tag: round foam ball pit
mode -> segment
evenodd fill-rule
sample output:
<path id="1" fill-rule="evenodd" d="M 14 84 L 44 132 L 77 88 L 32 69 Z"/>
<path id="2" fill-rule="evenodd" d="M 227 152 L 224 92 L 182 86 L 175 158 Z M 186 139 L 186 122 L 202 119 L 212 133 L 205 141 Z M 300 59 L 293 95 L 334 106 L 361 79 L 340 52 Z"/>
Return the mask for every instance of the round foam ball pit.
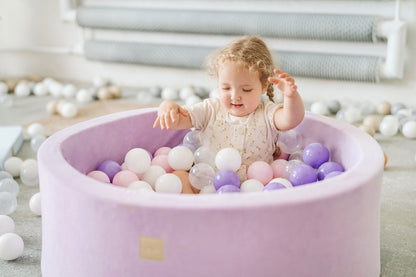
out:
<path id="1" fill-rule="evenodd" d="M 181 143 L 186 131 L 152 129 L 156 109 L 142 109 L 108 115 L 78 124 L 58 132 L 47 139 L 38 152 L 40 187 L 42 198 L 42 273 L 43 277 L 102 276 L 200 276 L 313 276 L 362 277 L 380 276 L 380 196 L 384 157 L 378 143 L 371 137 L 357 128 L 342 122 L 308 112 L 297 130 L 311 141 L 323 143 L 330 151 L 332 160 L 342 164 L 346 171 L 341 175 L 315 183 L 282 190 L 263 192 L 194 195 L 184 194 L 142 193 L 95 180 L 85 175 L 96 168 L 101 161 L 110 160 L 121 162 L 128 150 L 139 146 L 153 152 L 161 146 L 173 147 Z"/>

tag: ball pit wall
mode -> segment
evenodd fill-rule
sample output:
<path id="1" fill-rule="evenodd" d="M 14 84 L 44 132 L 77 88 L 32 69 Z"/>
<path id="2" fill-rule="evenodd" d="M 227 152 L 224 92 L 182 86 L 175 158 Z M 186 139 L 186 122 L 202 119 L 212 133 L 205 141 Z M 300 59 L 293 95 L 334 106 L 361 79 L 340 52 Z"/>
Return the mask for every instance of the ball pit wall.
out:
<path id="1" fill-rule="evenodd" d="M 40 185 L 42 200 L 42 276 L 357 276 L 380 276 L 380 246 L 379 242 L 380 194 L 383 170 L 383 153 L 375 140 L 355 127 L 333 119 L 307 113 L 305 119 L 297 129 L 312 141 L 324 143 L 330 150 L 332 159 L 344 165 L 346 172 L 334 178 L 317 183 L 280 191 L 217 195 L 173 195 L 157 193 L 139 193 L 97 181 L 84 175 L 106 158 L 121 162 L 126 152 L 134 147 L 143 147 L 153 152 L 160 146 L 173 146 L 179 144 L 187 131 L 163 131 L 151 128 L 157 113 L 154 109 L 143 109 L 109 115 L 74 125 L 51 136 L 41 147 L 38 154 Z"/>

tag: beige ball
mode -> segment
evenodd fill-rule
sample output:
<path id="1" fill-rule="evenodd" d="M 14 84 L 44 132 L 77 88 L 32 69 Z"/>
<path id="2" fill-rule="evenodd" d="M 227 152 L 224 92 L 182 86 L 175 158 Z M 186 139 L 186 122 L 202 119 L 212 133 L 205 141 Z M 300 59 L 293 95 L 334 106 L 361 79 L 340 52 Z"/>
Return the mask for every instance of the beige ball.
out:
<path id="1" fill-rule="evenodd" d="M 387 115 L 391 113 L 391 105 L 390 103 L 386 101 L 384 101 L 380 102 L 377 106 L 377 112 L 382 115 Z"/>
<path id="2" fill-rule="evenodd" d="M 112 99 L 112 97 L 111 92 L 105 87 L 103 87 L 99 89 L 97 93 L 97 96 L 99 100 L 107 100 Z"/>
<path id="3" fill-rule="evenodd" d="M 372 126 L 366 125 L 361 125 L 359 128 L 363 131 L 370 135 L 370 136 L 374 136 L 375 132 L 374 128 Z"/>
<path id="4" fill-rule="evenodd" d="M 11 78 L 13 79 L 6 80 L 6 82 L 5 82 L 8 87 L 9 91 L 10 92 L 14 91 L 15 87 L 16 87 L 20 80 L 16 78 Z"/>
<path id="5" fill-rule="evenodd" d="M 368 115 L 363 121 L 363 125 L 369 126 L 373 128 L 375 130 L 373 131 L 378 131 L 380 126 L 380 120 L 378 116 L 374 115 Z"/>
<path id="6" fill-rule="evenodd" d="M 49 101 L 46 105 L 46 111 L 51 115 L 57 114 L 58 112 L 57 106 L 58 102 L 56 100 L 53 100 Z"/>
<path id="7" fill-rule="evenodd" d="M 123 97 L 122 96 L 122 89 L 118 86 L 112 85 L 114 86 L 109 86 L 108 89 L 110 91 L 112 98 L 116 98 L 115 99 Z"/>

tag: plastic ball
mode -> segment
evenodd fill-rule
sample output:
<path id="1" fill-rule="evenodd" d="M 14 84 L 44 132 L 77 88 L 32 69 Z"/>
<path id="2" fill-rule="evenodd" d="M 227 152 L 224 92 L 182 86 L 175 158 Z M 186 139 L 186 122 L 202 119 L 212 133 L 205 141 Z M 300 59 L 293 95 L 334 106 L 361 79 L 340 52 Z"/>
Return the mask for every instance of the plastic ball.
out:
<path id="1" fill-rule="evenodd" d="M 62 96 L 63 85 L 61 83 L 54 81 L 55 82 L 51 82 L 48 86 L 48 89 L 50 93 L 53 97 L 58 98 Z"/>
<path id="2" fill-rule="evenodd" d="M 194 162 L 194 157 L 193 153 L 190 149 L 185 146 L 177 146 L 173 148 L 172 149 L 168 155 L 168 161 L 171 168 L 175 170 L 189 170 L 192 166 Z"/>
<path id="3" fill-rule="evenodd" d="M 68 84 L 63 86 L 62 93 L 63 96 L 68 99 L 73 98 L 75 97 L 77 92 L 77 88 L 72 84 Z"/>
<path id="4" fill-rule="evenodd" d="M 331 114 L 335 114 L 341 109 L 341 105 L 339 101 L 337 100 L 332 100 L 328 102 L 327 107 L 329 111 Z"/>
<path id="5" fill-rule="evenodd" d="M 9 88 L 8 88 L 7 84 L 3 83 L 5 82 L 0 81 L 0 95 L 4 95 L 8 94 L 8 92 Z"/>
<path id="6" fill-rule="evenodd" d="M 357 107 L 351 106 L 344 110 L 344 115 L 343 113 L 344 119 L 345 121 L 349 123 L 354 123 L 360 121 L 362 117 L 361 112 Z"/>
<path id="7" fill-rule="evenodd" d="M 20 173 L 20 169 L 23 162 L 21 158 L 17 157 L 11 157 L 7 159 L 4 164 L 4 169 L 14 177 L 18 177 Z"/>
<path id="8" fill-rule="evenodd" d="M 57 114 L 58 112 L 57 107 L 57 103 L 59 103 L 55 100 L 53 100 L 49 101 L 46 105 L 46 110 L 50 115 Z"/>
<path id="9" fill-rule="evenodd" d="M 138 191 L 149 191 L 153 192 L 154 191 L 151 185 L 145 181 L 138 180 L 131 183 L 128 187 L 130 189 Z"/>
<path id="10" fill-rule="evenodd" d="M 110 179 L 107 175 L 107 174 L 102 171 L 96 170 L 95 170 L 88 173 L 87 176 L 92 178 L 98 181 L 106 183 L 110 183 Z"/>
<path id="11" fill-rule="evenodd" d="M 262 191 L 264 188 L 264 184 L 258 180 L 254 179 L 248 179 L 241 184 L 240 188 L 241 192 L 251 192 Z"/>
<path id="12" fill-rule="evenodd" d="M 16 210 L 17 206 L 17 200 L 15 196 L 12 193 L 8 192 L 0 192 L 0 215 L 7 215 L 11 214 Z"/>
<path id="13" fill-rule="evenodd" d="M 292 161 L 288 161 L 288 163 L 286 165 L 283 177 L 287 179 L 291 178 L 290 177 L 290 174 L 294 167 L 295 167 L 301 164 L 305 164 L 302 161 L 298 160 L 290 160 Z"/>
<path id="14" fill-rule="evenodd" d="M 391 114 L 395 115 L 401 110 L 407 108 L 405 107 L 407 106 L 402 103 L 394 103 L 393 105 L 392 103 L 390 110 Z"/>
<path id="15" fill-rule="evenodd" d="M 195 131 L 191 131 L 186 134 L 183 139 L 183 144 L 185 145 L 189 144 L 192 145 L 197 148 L 201 145 L 200 135 L 200 131 L 194 130 Z"/>
<path id="16" fill-rule="evenodd" d="M 416 138 L 416 121 L 409 121 L 404 124 L 402 129 L 402 133 L 406 138 L 410 138 L 411 139 Z"/>
<path id="17" fill-rule="evenodd" d="M 29 86 L 27 82 L 22 82 L 18 83 L 14 90 L 15 95 L 18 97 L 24 97 L 29 96 L 31 91 Z"/>
<path id="18" fill-rule="evenodd" d="M 187 171 L 181 170 L 177 170 L 172 173 L 173 174 L 175 175 L 181 180 L 182 186 L 181 194 L 194 194 L 194 192 L 199 192 L 199 190 L 194 188 L 191 184 L 189 178 L 189 174 Z"/>
<path id="19" fill-rule="evenodd" d="M 318 168 L 320 165 L 329 160 L 329 152 L 328 148 L 324 145 L 320 143 L 311 143 L 304 148 L 303 155 L 303 159 L 304 163 L 309 165 L 313 167 L 314 168 Z"/>
<path id="20" fill-rule="evenodd" d="M 166 172 L 164 168 L 158 165 L 151 165 L 147 171 L 145 172 L 141 178 L 144 181 L 151 185 L 151 188 L 154 189 L 157 178 L 158 178 L 163 175 L 167 173 Z"/>
<path id="21" fill-rule="evenodd" d="M 29 202 L 29 207 L 32 212 L 36 215 L 39 216 L 42 214 L 41 209 L 41 195 L 39 191 L 38 193 L 34 194 L 31 198 Z"/>
<path id="22" fill-rule="evenodd" d="M 316 172 L 314 168 L 306 164 L 300 164 L 292 169 L 289 179 L 293 186 L 297 186 L 312 183 L 317 181 L 317 176 Z"/>
<path id="23" fill-rule="evenodd" d="M 366 125 L 360 125 L 359 128 L 360 129 L 365 132 L 371 136 L 374 136 L 375 135 L 375 131 L 372 126 Z"/>
<path id="24" fill-rule="evenodd" d="M 151 159 L 148 153 L 145 149 L 141 148 L 134 148 L 130 150 L 129 150 L 125 156 L 124 160 L 128 169 L 140 175 L 147 171 L 150 168 L 151 164 Z"/>
<path id="25" fill-rule="evenodd" d="M 182 190 L 182 185 L 181 181 L 179 177 L 172 173 L 168 173 L 161 176 L 156 180 L 155 187 L 155 191 L 158 192 L 163 193 L 167 193 L 180 194 Z"/>
<path id="26" fill-rule="evenodd" d="M 23 254 L 24 248 L 24 243 L 21 237 L 18 235 L 14 233 L 7 233 L 0 236 L 0 259 L 2 259 L 8 261 L 14 260 L 18 258 Z"/>
<path id="27" fill-rule="evenodd" d="M 68 102 L 63 105 L 60 111 L 60 113 L 63 117 L 68 118 L 72 118 L 76 116 L 78 112 L 78 108 L 75 105 L 75 104 Z"/>
<path id="28" fill-rule="evenodd" d="M 7 215 L 0 215 L 0 236 L 6 233 L 10 233 L 14 232 L 15 226 L 15 224 L 12 218 Z"/>
<path id="29" fill-rule="evenodd" d="M 270 182 L 272 183 L 268 183 L 265 187 L 264 185 L 263 191 L 271 191 L 281 189 L 286 189 L 286 186 L 280 183 L 276 182 Z"/>
<path id="30" fill-rule="evenodd" d="M 270 181 L 269 183 L 278 183 L 283 184 L 286 188 L 290 188 L 294 186 L 290 183 L 290 181 L 284 178 L 278 177 L 280 178 L 275 178 Z"/>
<path id="31" fill-rule="evenodd" d="M 386 101 L 383 101 L 379 103 L 378 102 L 377 109 L 378 114 L 385 115 L 391 114 L 390 113 L 391 109 L 391 105 L 390 103 Z"/>
<path id="32" fill-rule="evenodd" d="M 45 129 L 43 125 L 39 123 L 31 123 L 27 128 L 27 132 L 28 136 L 32 138 L 33 137 L 37 135 L 45 135 Z"/>
<path id="33" fill-rule="evenodd" d="M 201 190 L 204 186 L 208 185 L 212 185 L 214 181 L 215 172 L 213 168 L 213 167 L 206 163 L 198 163 L 193 166 L 190 170 L 189 175 L 189 180 L 192 186 L 197 189 Z"/>
<path id="34" fill-rule="evenodd" d="M 172 168 L 169 164 L 168 159 L 168 155 L 161 155 L 163 154 L 155 156 L 151 162 L 151 165 L 158 165 L 162 167 L 166 172 L 167 173 L 172 173 L 174 170 Z"/>
<path id="35" fill-rule="evenodd" d="M 38 185 L 39 181 L 38 164 L 36 160 L 32 159 L 26 159 L 22 164 L 20 170 L 20 178 L 23 184 L 30 186 L 34 186 Z"/>
<path id="36" fill-rule="evenodd" d="M 294 129 L 289 130 L 284 132 L 281 132 L 278 137 L 278 144 L 281 150 L 285 153 L 291 154 L 301 149 L 302 141 L 302 137 L 299 132 Z"/>
<path id="37" fill-rule="evenodd" d="M 329 111 L 327 106 L 324 102 L 318 101 L 320 102 L 315 102 L 311 104 L 310 110 L 313 114 L 314 113 L 322 115 L 328 115 L 329 113 Z"/>
<path id="38" fill-rule="evenodd" d="M 5 171 L 0 171 L 0 181 L 7 178 L 8 179 L 13 179 L 13 177 L 9 172 Z"/>
<path id="39" fill-rule="evenodd" d="M 367 115 L 369 116 L 365 117 L 362 124 L 367 126 L 371 126 L 374 130 L 374 131 L 378 131 L 380 126 L 380 119 L 375 115 Z"/>
<path id="40" fill-rule="evenodd" d="M 281 159 L 276 159 L 278 160 L 274 160 L 270 165 L 273 171 L 273 178 L 282 177 L 284 176 L 286 166 L 288 162 L 288 161 Z"/>
<path id="41" fill-rule="evenodd" d="M 136 173 L 129 170 L 123 170 L 119 172 L 114 176 L 112 183 L 114 185 L 122 187 L 128 187 L 131 183 L 139 180 L 139 179 Z"/>
<path id="42" fill-rule="evenodd" d="M 323 163 L 318 169 L 317 172 L 318 180 L 322 180 L 326 177 L 325 176 L 334 171 L 344 172 L 344 169 L 339 163 L 335 162 L 325 162 L 327 163 Z"/>
<path id="43" fill-rule="evenodd" d="M 155 157 L 159 155 L 168 155 L 171 149 L 170 147 L 161 147 L 157 149 L 153 155 Z"/>
<path id="44" fill-rule="evenodd" d="M 33 151 L 37 152 L 40 147 L 42 144 L 46 139 L 47 138 L 43 135 L 35 135 L 35 136 L 31 138 L 30 142 L 30 146 Z"/>
<path id="45" fill-rule="evenodd" d="M 213 184 L 217 191 L 221 187 L 225 185 L 232 185 L 238 187 L 240 187 L 240 181 L 239 177 L 235 171 L 228 169 L 224 169 L 219 171 L 215 174 Z"/>
<path id="46" fill-rule="evenodd" d="M 178 94 L 177 90 L 174 89 L 169 87 L 167 87 L 163 89 L 161 93 L 161 98 L 165 100 L 174 100 L 178 98 Z"/>
<path id="47" fill-rule="evenodd" d="M 186 100 L 190 97 L 195 95 L 194 89 L 192 87 L 188 86 L 189 87 L 185 87 L 180 90 L 179 95 L 180 99 L 185 100 Z"/>
<path id="48" fill-rule="evenodd" d="M 303 152 L 302 150 L 298 150 L 300 151 L 296 151 L 295 153 L 290 154 L 289 159 L 288 157 L 289 162 L 291 160 L 296 160 L 303 161 Z"/>
<path id="49" fill-rule="evenodd" d="M 212 194 L 216 193 L 216 190 L 213 184 L 211 185 L 207 185 L 202 188 L 199 193 L 200 194 Z"/>
<path id="50" fill-rule="evenodd" d="M 12 193 L 16 198 L 19 193 L 19 185 L 14 179 L 6 178 L 2 180 L 0 180 L 0 192 L 7 192 Z"/>
<path id="51" fill-rule="evenodd" d="M 247 178 L 250 179 L 255 179 L 259 181 L 265 185 L 266 184 L 273 178 L 273 170 L 271 166 L 267 163 L 263 161 L 255 161 L 248 167 L 247 172 Z"/>
<path id="52" fill-rule="evenodd" d="M 88 90 L 84 89 L 80 89 L 76 94 L 76 100 L 81 103 L 88 103 L 92 101 L 93 100 L 93 96 L 92 95 Z"/>
<path id="53" fill-rule="evenodd" d="M 397 117 L 392 115 L 388 115 L 384 117 L 380 124 L 380 133 L 386 136 L 393 136 L 397 134 L 399 127 L 399 121 Z"/>
<path id="54" fill-rule="evenodd" d="M 189 106 L 202 102 L 202 100 L 199 96 L 195 95 L 190 96 L 188 99 L 187 98 L 185 104 Z"/>
<path id="55" fill-rule="evenodd" d="M 324 180 L 332 178 L 339 175 L 343 173 L 344 172 L 338 171 L 333 171 L 329 173 L 324 177 Z"/>
<path id="56" fill-rule="evenodd" d="M 215 166 L 215 160 L 216 154 L 210 147 L 206 146 L 200 146 L 194 153 L 195 162 L 196 164 L 200 163 L 204 163 L 208 164 L 212 167 L 214 168 Z"/>
<path id="57" fill-rule="evenodd" d="M 122 170 L 121 166 L 116 162 L 111 160 L 107 160 L 102 162 L 98 165 L 97 170 L 104 172 L 109 178 L 112 183 L 113 178 L 115 174 Z"/>
<path id="58" fill-rule="evenodd" d="M 235 193 L 241 192 L 241 190 L 237 187 L 233 185 L 223 185 L 225 186 L 221 186 L 218 190 L 217 188 L 217 194 Z"/>
<path id="59" fill-rule="evenodd" d="M 219 151 L 216 155 L 215 160 L 216 167 L 220 170 L 229 170 L 236 171 L 240 168 L 242 161 L 240 153 L 235 149 L 231 148 L 224 148 Z"/>

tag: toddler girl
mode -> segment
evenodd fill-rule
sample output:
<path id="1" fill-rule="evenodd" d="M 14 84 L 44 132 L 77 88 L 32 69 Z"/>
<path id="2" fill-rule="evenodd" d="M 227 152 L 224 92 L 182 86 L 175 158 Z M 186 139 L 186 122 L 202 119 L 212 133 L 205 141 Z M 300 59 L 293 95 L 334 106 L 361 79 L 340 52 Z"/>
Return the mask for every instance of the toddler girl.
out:
<path id="1" fill-rule="evenodd" d="M 237 40 L 222 48 L 216 58 L 211 61 L 210 68 L 217 78 L 218 82 L 218 98 L 211 98 L 191 106 L 182 107 L 170 100 L 162 102 L 158 110 L 158 116 L 154 123 L 154 128 L 160 124 L 161 129 L 185 129 L 193 127 L 201 130 L 201 140 L 205 146 L 211 146 L 214 152 L 229 147 L 239 150 L 242 158 L 242 165 L 238 173 L 241 179 L 245 181 L 245 173 L 247 168 L 251 163 L 261 160 L 269 163 L 273 161 L 273 157 L 278 132 L 295 128 L 304 118 L 304 106 L 293 79 L 290 75 L 274 68 L 272 57 L 265 43 L 258 37 L 251 36 Z M 284 94 L 283 103 L 274 103 L 273 84 Z M 270 101 L 262 101 L 262 96 L 266 93 Z"/>

